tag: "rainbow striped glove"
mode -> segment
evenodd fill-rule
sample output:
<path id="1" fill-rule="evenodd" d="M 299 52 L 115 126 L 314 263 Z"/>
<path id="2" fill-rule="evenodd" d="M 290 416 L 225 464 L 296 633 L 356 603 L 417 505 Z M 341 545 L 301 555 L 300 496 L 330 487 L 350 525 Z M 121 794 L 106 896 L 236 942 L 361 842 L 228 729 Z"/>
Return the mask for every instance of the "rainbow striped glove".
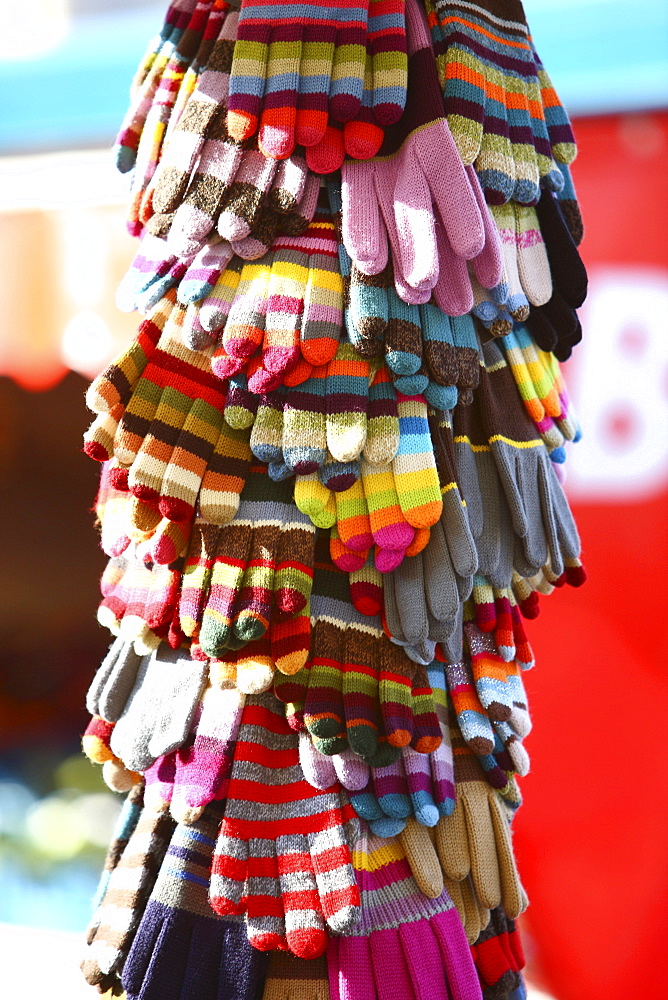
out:
<path id="1" fill-rule="evenodd" d="M 539 200 L 541 183 L 558 190 L 563 186 L 563 178 L 555 161 L 570 163 L 576 155 L 575 142 L 568 118 L 533 48 L 522 4 L 517 0 L 505 0 L 499 6 L 483 0 L 477 3 L 454 3 L 444 0 L 426 0 L 447 118 L 464 164 L 474 164 L 489 204 L 501 204 L 511 199 L 524 204 L 534 204 Z"/>
<path id="2" fill-rule="evenodd" d="M 400 119 L 405 103 L 407 71 L 404 8 L 402 0 L 360 0 L 356 4 L 347 0 L 319 0 L 280 7 L 268 0 L 242 0 L 237 37 L 231 69 L 227 121 L 229 135 L 239 142 L 259 133 L 259 146 L 268 157 L 288 157 L 296 145 L 316 146 L 325 138 L 329 121 L 347 122 L 357 117 L 364 103 L 365 75 L 369 62 L 373 81 L 369 97 L 374 120 L 383 127 Z"/>

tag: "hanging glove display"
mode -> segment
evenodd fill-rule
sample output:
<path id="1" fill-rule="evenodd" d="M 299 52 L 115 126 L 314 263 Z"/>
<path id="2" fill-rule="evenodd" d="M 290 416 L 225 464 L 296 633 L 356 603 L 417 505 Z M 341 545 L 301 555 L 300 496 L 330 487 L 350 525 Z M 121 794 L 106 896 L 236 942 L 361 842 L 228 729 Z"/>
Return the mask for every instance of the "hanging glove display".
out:
<path id="1" fill-rule="evenodd" d="M 95 507 L 105 557 L 98 619 L 115 637 L 87 692 L 90 720 L 81 744 L 112 790 L 129 790 L 102 880 L 81 966 L 88 983 L 134 1000 L 445 1000 L 521 1000 L 524 957 L 514 921 L 528 905 L 514 857 L 509 823 L 522 801 L 519 784 L 529 769 L 531 718 L 523 673 L 535 664 L 524 622 L 538 614 L 538 596 L 585 581 L 579 538 L 562 485 L 567 448 L 581 433 L 559 366 L 582 334 L 577 315 L 588 280 L 578 249 L 583 224 L 569 166 L 576 154 L 571 126 L 535 50 L 519 0 L 502 6 L 404 0 L 271 5 L 262 0 L 174 0 L 138 68 L 114 153 L 120 171 L 132 171 L 128 228 L 142 239 L 117 292 L 119 308 L 140 312 L 136 336 L 93 382 L 85 398 L 94 415 L 83 450 L 102 465 Z"/>

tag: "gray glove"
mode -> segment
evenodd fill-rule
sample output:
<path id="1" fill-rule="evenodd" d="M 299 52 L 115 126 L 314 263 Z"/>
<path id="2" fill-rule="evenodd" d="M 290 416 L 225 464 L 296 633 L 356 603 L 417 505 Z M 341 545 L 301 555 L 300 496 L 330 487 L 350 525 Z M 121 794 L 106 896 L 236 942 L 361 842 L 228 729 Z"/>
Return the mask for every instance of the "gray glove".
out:
<path id="1" fill-rule="evenodd" d="M 520 539 L 527 564 L 537 573 L 549 560 L 553 574 L 560 576 L 564 570 L 564 560 L 579 557 L 580 541 L 569 506 L 555 473 L 545 445 L 521 402 L 512 374 L 496 344 L 490 342 L 482 347 L 486 367 L 481 372 L 478 394 L 483 430 L 496 465 L 503 490 L 510 512 L 515 533 Z"/>
<path id="2" fill-rule="evenodd" d="M 142 658 L 133 689 L 113 730 L 110 743 L 112 752 L 131 770 L 143 772 L 159 757 L 179 747 L 188 736 L 201 691 L 208 674 L 208 661 L 191 660 L 189 649 L 172 650 L 166 643 L 161 643 L 157 650 Z"/>
<path id="3" fill-rule="evenodd" d="M 477 391 L 472 404 L 466 407 L 457 406 L 453 412 L 454 446 L 457 476 L 465 502 L 472 535 L 475 541 L 478 559 L 478 571 L 494 581 L 497 587 L 508 586 L 512 577 L 515 533 L 494 458 L 484 430 L 481 415 L 479 394 Z"/>
<path id="4" fill-rule="evenodd" d="M 86 706 L 89 714 L 99 716 L 109 722 L 117 722 L 134 687 L 141 658 L 135 651 L 131 641 L 119 636 L 115 639 L 97 672 L 87 693 Z"/>

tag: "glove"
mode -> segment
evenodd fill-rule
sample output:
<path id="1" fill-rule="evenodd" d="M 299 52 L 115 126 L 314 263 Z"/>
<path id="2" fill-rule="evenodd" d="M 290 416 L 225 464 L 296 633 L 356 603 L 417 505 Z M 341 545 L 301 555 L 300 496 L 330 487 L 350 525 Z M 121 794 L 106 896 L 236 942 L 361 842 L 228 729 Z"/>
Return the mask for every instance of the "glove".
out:
<path id="1" fill-rule="evenodd" d="M 419 996 L 429 1000 L 449 996 L 456 1000 L 474 1000 L 481 995 L 466 938 L 455 907 L 444 888 L 437 899 L 429 899 L 420 892 L 411 874 L 407 860 L 398 840 L 382 840 L 363 832 L 353 851 L 353 861 L 362 897 L 360 923 L 343 937 L 330 939 L 328 962 L 330 977 L 330 995 L 340 1000 L 359 1000 L 363 997 L 401 996 L 410 1000 Z"/>
<path id="2" fill-rule="evenodd" d="M 492 635 L 499 654 L 506 663 L 516 660 L 521 669 L 530 669 L 535 663 L 533 652 L 525 633 L 514 592 L 511 588 L 493 588 L 483 575 L 477 575 L 474 579 L 474 584 L 471 596 L 476 626 L 484 633 Z"/>
<path id="3" fill-rule="evenodd" d="M 396 389 L 407 395 L 423 394 L 435 409 L 451 409 L 457 404 L 457 387 L 464 401 L 470 398 L 470 389 L 477 384 L 479 342 L 470 316 L 449 316 L 434 304 L 412 305 L 401 300 L 393 287 L 389 268 L 372 278 L 365 276 L 351 263 L 344 246 L 339 244 L 339 257 L 344 275 L 349 274 L 346 322 L 349 339 L 356 352 L 366 357 L 383 356 Z"/>
<path id="4" fill-rule="evenodd" d="M 530 729 L 530 722 L 526 706 L 526 696 L 523 692 L 524 702 L 510 708 L 506 703 L 501 712 L 494 711 L 495 706 L 490 697 L 490 681 L 498 687 L 504 684 L 510 689 L 511 683 L 515 678 L 510 671 L 502 673 L 506 680 L 499 680 L 497 676 L 491 676 L 491 663 L 487 661 L 487 676 L 476 666 L 475 675 L 466 656 L 461 662 L 443 664 L 448 691 L 461 734 L 467 745 L 480 760 L 488 782 L 493 788 L 504 789 L 508 781 L 500 766 L 499 759 L 492 757 L 498 749 L 498 740 L 505 749 L 514 772 L 523 775 L 527 773 L 530 767 L 529 759 L 521 741 Z M 429 675 L 432 686 L 436 684 L 431 671 Z M 503 695 L 508 700 L 513 696 L 504 691 Z"/>
<path id="5" fill-rule="evenodd" d="M 175 295 L 169 292 L 143 320 L 134 339 L 90 385 L 86 394 L 86 403 L 93 413 L 103 415 L 122 415 L 149 361 L 157 351 L 157 345 L 175 307 Z M 85 448 L 86 454 L 98 461 L 107 461 L 113 453 L 103 446 L 103 442 L 88 433 Z"/>
<path id="6" fill-rule="evenodd" d="M 273 483 L 262 466 L 253 466 L 245 487 L 238 514 L 230 524 L 217 530 L 210 525 L 200 522 L 196 525 L 185 567 L 179 605 L 180 624 L 185 636 L 196 636 L 206 655 L 217 656 L 226 648 L 238 648 L 245 643 L 263 636 L 274 616 L 291 617 L 303 609 L 308 601 L 312 583 L 315 530 L 307 519 L 292 505 L 292 487 L 287 483 Z"/>
<path id="7" fill-rule="evenodd" d="M 197 323 L 202 330 L 211 332 L 215 349 L 212 360 L 213 371 L 223 379 L 242 370 L 260 349 L 261 361 L 249 378 L 249 388 L 254 392 L 265 392 L 277 388 L 302 359 L 310 365 L 323 365 L 333 358 L 337 348 L 343 321 L 343 287 L 336 260 L 335 232 L 328 211 L 319 211 L 313 222 L 301 237 L 280 237 L 273 245 L 271 252 L 255 263 L 247 263 L 240 267 L 232 261 L 228 270 L 221 273 L 211 292 L 198 303 Z M 198 327 L 191 318 L 187 336 Z"/>
<path id="8" fill-rule="evenodd" d="M 429 528 L 423 522 L 436 518 L 441 507 L 440 495 L 436 491 L 428 452 L 417 452 L 416 456 L 398 455 L 391 464 L 375 465 L 363 460 L 361 464 L 328 462 L 319 470 L 320 483 L 315 475 L 297 476 L 295 487 L 295 504 L 318 527 L 329 528 L 337 524 L 337 537 L 332 557 L 340 569 L 362 568 L 374 546 L 373 562 L 380 572 L 385 573 L 395 568 L 405 556 L 420 552 L 429 539 Z M 421 489 L 410 492 L 405 470 L 409 470 L 412 461 L 415 465 L 423 464 Z M 414 434 L 412 441 L 420 447 L 424 444 L 424 434 Z M 392 435 L 380 436 L 384 445 L 391 449 Z M 416 421 L 417 429 L 421 430 L 422 421 Z M 412 444 L 404 442 L 404 449 L 408 450 Z M 422 404 L 417 402 L 418 413 Z M 404 422 L 409 418 L 404 412 Z"/>
<path id="9" fill-rule="evenodd" d="M 523 987 L 521 970 L 526 964 L 519 931 L 514 922 L 506 917 L 502 907 L 497 907 L 491 913 L 491 920 L 472 945 L 472 954 L 483 992 L 483 1000 L 510 1000 L 516 990 Z"/>
<path id="10" fill-rule="evenodd" d="M 143 807 L 143 782 L 138 782 L 132 786 L 126 795 L 115 823 L 111 839 L 108 846 L 103 867 L 95 894 L 93 898 L 93 910 L 97 912 L 105 893 L 112 873 L 119 862 L 130 838 L 138 823 Z"/>
<path id="11" fill-rule="evenodd" d="M 215 26 L 220 31 L 220 9 L 213 7 L 212 0 L 198 0 L 188 22 L 187 26 L 163 72 L 144 122 L 137 151 L 131 183 L 131 195 L 127 225 L 131 235 L 140 235 L 147 217 L 150 213 L 150 185 L 160 158 L 164 140 L 176 100 L 188 69 L 196 57 L 212 12 L 216 9 Z"/>
<path id="12" fill-rule="evenodd" d="M 408 646 L 418 645 L 426 640 L 441 641 L 450 637 L 458 626 L 462 603 L 470 593 L 477 562 L 476 548 L 456 480 L 452 432 L 448 424 L 432 416 L 428 422 L 434 448 L 444 509 L 440 521 L 431 528 L 429 540 L 421 554 L 403 562 L 387 579 L 385 587 L 385 604 L 386 624 L 393 638 Z"/>
<path id="13" fill-rule="evenodd" d="M 236 243 L 252 233 L 260 233 L 269 226 L 276 232 L 279 226 L 286 225 L 294 232 L 300 231 L 312 218 L 317 198 L 317 179 L 308 179 L 306 161 L 298 154 L 283 163 L 266 159 L 258 149 L 241 145 L 230 139 L 225 123 L 232 51 L 237 31 L 238 15 L 233 11 L 225 19 L 206 66 L 170 138 L 152 184 L 152 209 L 158 214 L 148 221 L 151 232 L 168 237 L 171 248 L 179 256 L 198 250 L 212 230 L 218 226 L 220 235 Z"/>
<path id="14" fill-rule="evenodd" d="M 95 676 L 86 696 L 86 709 L 93 716 L 99 716 L 109 723 L 117 722 L 135 685 L 137 674 L 142 658 L 135 653 L 132 643 L 119 635 L 112 643 Z"/>
<path id="15" fill-rule="evenodd" d="M 133 548 L 127 550 L 119 557 L 114 557 L 109 560 L 101 579 L 102 600 L 97 611 L 98 622 L 113 633 L 133 643 L 137 653 L 141 656 L 150 652 L 157 647 L 162 639 L 168 639 L 174 649 L 181 644 L 182 637 L 172 631 L 183 565 L 183 559 L 166 566 L 144 562 Z"/>
<path id="16" fill-rule="evenodd" d="M 325 951 L 327 936 L 325 926 L 338 933 L 346 932 L 359 918 L 359 897 L 344 828 L 353 818 L 352 808 L 344 803 L 336 785 L 324 792 L 314 790 L 304 779 L 298 760 L 298 737 L 290 729 L 273 694 L 248 697 L 243 713 L 224 813 L 213 857 L 210 891 L 211 905 L 221 915 L 245 913 L 248 936 L 254 947 L 268 951 L 280 946 L 301 957 L 316 957 Z"/>
<path id="17" fill-rule="evenodd" d="M 115 142 L 113 151 L 116 165 L 120 172 L 125 173 L 133 168 L 146 117 L 151 107 L 155 94 L 167 65 L 182 37 L 195 7 L 195 0 L 173 0 L 168 10 L 162 30 L 151 42 L 139 65 L 132 85 L 131 104 L 126 114 Z"/>
<path id="18" fill-rule="evenodd" d="M 444 646 L 437 646 L 435 658 L 428 668 L 428 678 L 434 694 L 434 699 L 444 741 L 450 747 L 449 713 L 454 712 L 461 734 L 476 756 L 483 770 L 486 781 L 493 788 L 512 799 L 516 791 L 511 781 L 515 768 L 512 760 L 480 702 L 477 695 L 462 644 L 458 650 L 459 660 L 448 659 Z M 510 741 L 516 734 L 508 728 L 502 732 Z M 452 752 L 450 748 L 450 765 L 452 774 Z"/>
<path id="19" fill-rule="evenodd" d="M 261 1000 L 292 1000 L 302 994 L 312 1000 L 330 1000 L 327 967 L 327 963 L 324 956 L 306 961 L 295 956 L 288 952 L 275 951 L 270 954 L 268 971 Z"/>
<path id="20" fill-rule="evenodd" d="M 494 579 L 494 584 L 501 587 L 509 585 L 512 574 L 515 539 L 510 515 L 487 438 L 483 429 L 478 392 L 471 405 L 466 407 L 457 406 L 453 412 L 453 432 L 456 476 L 466 508 L 470 529 L 476 546 L 479 572 Z"/>
<path id="21" fill-rule="evenodd" d="M 157 759 L 145 772 L 145 808 L 160 812 L 169 811 L 177 822 L 192 823 L 199 819 L 208 803 L 225 797 L 245 696 L 237 688 L 223 689 L 211 684 L 202 693 L 189 736 L 181 747 Z"/>
<path id="22" fill-rule="evenodd" d="M 555 289 L 549 302 L 541 307 L 532 308 L 528 317 L 527 324 L 536 343 L 542 350 L 553 353 L 558 360 L 564 362 L 570 357 L 573 347 L 582 340 L 582 328 L 576 311 L 565 300 L 559 291 Z"/>
<path id="23" fill-rule="evenodd" d="M 178 285 L 195 259 L 195 252 L 178 256 L 173 253 L 163 238 L 147 233 L 142 239 L 128 270 L 121 280 L 116 292 L 116 305 L 122 311 L 131 312 L 136 310 L 144 314 L 152 310 L 162 297 Z M 212 244 L 205 247 L 207 251 L 211 249 Z"/>
<path id="24" fill-rule="evenodd" d="M 504 269 L 503 282 L 490 292 L 492 299 L 507 310 L 518 321 L 527 320 L 530 305 L 541 306 L 549 300 L 552 294 L 552 278 L 548 252 L 543 241 L 543 233 L 536 210 L 531 207 L 512 202 L 491 207 L 491 213 L 498 228 L 503 252 Z"/>
<path id="25" fill-rule="evenodd" d="M 434 845 L 435 837 L 434 830 L 420 826 L 414 819 L 409 818 L 404 829 L 398 838 L 410 867 L 413 878 L 423 894 L 432 899 L 438 898 L 445 888 L 457 910 L 469 944 L 473 944 L 490 921 L 490 911 L 481 904 L 476 895 L 470 875 L 458 882 L 445 876 Z"/>
<path id="26" fill-rule="evenodd" d="M 547 252 L 554 281 L 554 289 L 551 299 L 545 303 L 537 303 L 543 308 L 530 311 L 529 322 L 534 339 L 545 351 L 553 351 L 559 360 L 566 360 L 570 355 L 573 346 L 581 340 L 582 332 L 575 310 L 583 304 L 587 290 L 587 273 L 557 199 L 547 190 L 542 196 L 537 208 L 541 227 L 545 236 Z"/>
<path id="27" fill-rule="evenodd" d="M 453 568 L 460 597 L 463 601 L 468 594 L 469 579 L 477 570 L 477 553 L 470 527 L 467 512 L 457 480 L 454 442 L 451 422 L 447 414 L 430 414 L 429 421 L 443 504 L 443 510 L 440 521 L 448 548 L 449 558 Z"/>
<path id="28" fill-rule="evenodd" d="M 568 432 L 571 440 L 577 433 L 570 421 L 562 419 L 563 405 L 556 387 L 555 373 L 544 364 L 527 328 L 520 324 L 500 341 L 506 362 L 509 366 L 526 410 L 540 435 L 553 461 L 560 462 L 565 461 L 564 436 L 561 427 Z"/>
<path id="29" fill-rule="evenodd" d="M 312 656 L 306 667 L 288 681 L 282 679 L 275 689 L 280 700 L 303 704 L 305 726 L 313 736 L 329 742 L 327 752 L 336 753 L 347 744 L 368 762 L 378 766 L 391 764 L 399 755 L 390 749 L 410 745 L 419 752 L 428 753 L 440 745 L 440 734 L 425 673 L 383 635 L 379 619 L 361 614 L 351 606 L 347 577 L 330 564 L 326 537 L 321 532 L 316 547 L 316 571 L 311 602 L 313 625 Z"/>
<path id="30" fill-rule="evenodd" d="M 350 749 L 339 754 L 327 756 L 318 751 L 308 733 L 300 732 L 300 762 L 306 778 L 313 787 L 325 789 L 338 780 L 350 794 L 351 803 L 360 817 L 369 821 L 372 827 L 387 818 L 403 820 L 413 814 L 421 825 L 434 826 L 440 816 L 454 807 L 452 780 L 447 775 L 449 757 L 451 773 L 451 754 L 447 745 L 443 744 L 430 754 L 421 754 L 408 747 L 402 748 L 401 757 L 394 763 L 381 768 L 372 768 Z"/>
<path id="31" fill-rule="evenodd" d="M 460 287 L 464 296 L 459 312 L 466 312 L 466 290 L 470 291 L 465 262 L 485 252 L 496 259 L 496 273 L 491 274 L 492 285 L 500 279 L 500 249 L 494 227 L 490 225 L 475 179 L 463 168 L 443 114 L 443 108 L 426 24 L 420 6 L 412 0 L 406 6 L 410 56 L 409 91 L 406 112 L 395 129 L 389 131 L 379 159 L 369 162 L 346 161 L 342 168 L 342 238 L 353 262 L 365 274 L 379 274 L 388 263 L 388 239 L 391 249 L 398 295 L 407 301 L 424 303 L 439 280 L 439 262 L 443 264 L 436 238 L 438 228 L 441 224 L 452 270 L 445 275 L 448 285 Z M 439 171 L 433 171 L 434 150 L 438 150 Z"/>
<path id="32" fill-rule="evenodd" d="M 511 515 L 515 534 L 521 541 L 526 564 L 536 572 L 550 560 L 552 570 L 558 577 L 564 570 L 564 558 L 579 557 L 580 544 L 573 518 L 542 441 L 536 438 L 535 431 L 524 410 L 518 403 L 518 397 L 512 376 L 495 344 L 489 343 L 482 348 L 487 368 L 481 371 L 479 391 L 482 423 L 499 475 Z"/>
<path id="33" fill-rule="evenodd" d="M 482 770 L 475 756 L 465 745 L 456 725 L 451 718 L 450 732 L 453 751 L 456 794 L 456 805 L 452 815 L 440 819 L 435 829 L 436 848 L 445 876 L 461 882 L 470 872 L 478 901 L 489 910 L 502 903 L 507 914 L 516 917 L 526 908 L 526 898 L 518 877 L 510 839 L 508 824 L 496 792 L 487 784 Z"/>
<path id="34" fill-rule="evenodd" d="M 374 371 L 367 361 L 358 356 L 347 341 L 340 341 L 334 358 L 328 364 L 312 368 L 308 377 L 297 385 L 255 395 L 248 390 L 254 379 L 241 373 L 230 380 L 224 414 L 226 421 L 235 427 L 244 428 L 252 425 L 250 440 L 251 449 L 257 458 L 269 464 L 269 474 L 273 480 L 294 474 L 305 475 L 316 472 L 337 492 L 347 489 L 346 482 L 333 478 L 341 476 L 343 466 L 355 464 L 362 455 L 373 465 L 387 465 L 398 453 L 400 427 L 397 401 L 385 368 Z M 350 483 L 359 479 L 359 466 Z"/>
<path id="35" fill-rule="evenodd" d="M 313 3 L 301 11 L 296 23 L 276 24 L 271 6 L 253 5 L 246 0 L 241 6 L 238 30 L 231 71 L 227 125 L 231 136 L 237 140 L 247 139 L 258 131 L 260 147 L 267 156 L 281 158 L 290 155 L 296 143 L 308 146 L 316 145 L 325 137 L 328 119 L 345 122 L 355 118 L 362 104 L 367 50 L 370 56 L 373 79 L 372 104 L 375 119 L 384 126 L 400 119 L 404 107 L 406 82 L 405 27 L 403 21 L 403 3 L 389 5 L 373 0 L 353 10 Z M 313 77 L 313 60 L 323 72 Z"/>
<path id="36" fill-rule="evenodd" d="M 513 661 L 509 663 L 500 657 L 492 636 L 488 633 L 482 633 L 473 622 L 466 622 L 464 628 L 468 646 L 471 656 L 471 671 L 478 695 L 490 719 L 494 722 L 509 722 L 519 737 L 523 737 L 531 731 L 531 722 L 528 714 L 526 693 L 521 677 L 519 666 Z"/>
<path id="37" fill-rule="evenodd" d="M 244 149 L 215 134 L 220 121 L 214 117 L 209 137 L 204 144 L 197 170 L 175 211 L 155 215 L 148 223 L 149 232 L 166 238 L 168 246 L 177 257 L 185 257 L 204 248 L 206 242 L 222 237 L 242 259 L 257 259 L 269 251 L 277 234 L 297 236 L 304 232 L 313 219 L 318 200 L 319 178 L 309 170 L 305 159 L 297 154 L 282 162 L 265 158 L 257 148 Z"/>
<path id="38" fill-rule="evenodd" d="M 105 893 L 87 929 L 86 939 L 87 945 L 80 966 L 87 982 L 102 992 L 117 984 L 156 879 L 174 829 L 174 824 L 170 817 L 153 813 L 141 808 L 137 823 L 110 877 Z"/>
<path id="39" fill-rule="evenodd" d="M 429 0 L 427 7 L 434 34 L 434 44 L 447 117 L 463 162 L 474 163 L 488 202 L 499 205 L 511 199 L 522 204 L 536 204 L 540 194 L 540 182 L 557 188 L 564 183 L 555 161 L 571 162 L 577 150 L 566 114 L 553 90 L 545 91 L 545 98 L 553 109 L 553 131 L 548 129 L 537 65 L 522 7 L 519 1 L 505 11 L 509 19 L 500 20 L 491 6 L 480 3 L 460 9 L 441 0 Z"/>
<path id="40" fill-rule="evenodd" d="M 165 565 L 178 561 L 187 553 L 194 519 L 183 522 L 175 522 L 165 518 L 157 520 L 153 508 L 124 491 L 111 487 L 107 490 L 108 498 L 103 505 L 96 503 L 96 510 L 101 526 L 101 540 L 103 551 L 110 556 L 122 555 L 134 540 L 137 544 L 136 553 L 145 561 Z M 109 478 L 112 463 L 105 463 L 103 467 L 103 478 Z M 137 528 L 132 519 L 139 521 L 143 528 Z M 101 495 L 101 489 L 98 493 L 98 502 Z"/>
<path id="41" fill-rule="evenodd" d="M 142 658 L 132 691 L 114 727 L 111 737 L 111 750 L 130 769 L 143 772 L 159 757 L 182 745 L 188 736 L 208 669 L 208 663 L 191 660 L 188 650 L 172 650 L 163 642 L 153 653 Z"/>
<path id="42" fill-rule="evenodd" d="M 134 387 L 116 432 L 113 450 L 119 462 L 129 468 L 128 485 L 135 496 L 157 508 L 163 516 L 176 521 L 192 518 L 198 497 L 202 514 L 214 523 L 224 523 L 234 516 L 250 456 L 247 433 L 233 430 L 223 421 L 224 387 L 210 370 L 210 354 L 191 351 L 182 344 L 180 330 L 185 310 L 177 305 L 173 310 L 156 347 Z"/>
<path id="43" fill-rule="evenodd" d="M 217 1000 L 221 995 L 233 1000 L 254 1000 L 266 970 L 268 958 L 250 946 L 242 922 L 235 918 L 218 920 L 208 904 L 207 891 L 210 877 L 212 857 L 221 810 L 219 804 L 212 804 L 195 824 L 176 827 L 123 970 L 122 983 L 129 1000 L 185 1000 L 190 995 L 202 1000 Z"/>

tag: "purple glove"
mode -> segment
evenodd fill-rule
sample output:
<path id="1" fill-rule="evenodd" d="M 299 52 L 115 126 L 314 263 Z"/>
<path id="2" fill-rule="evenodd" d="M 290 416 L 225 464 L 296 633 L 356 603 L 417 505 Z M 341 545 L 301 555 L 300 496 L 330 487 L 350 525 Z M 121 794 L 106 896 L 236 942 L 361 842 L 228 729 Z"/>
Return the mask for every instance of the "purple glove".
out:
<path id="1" fill-rule="evenodd" d="M 360 922 L 339 940 L 331 936 L 328 951 L 331 997 L 341 1000 L 388 1000 L 398 996 L 404 1000 L 481 1000 L 481 992 L 467 940 L 456 909 L 445 888 L 435 900 L 422 894 L 412 876 L 408 862 L 398 841 L 363 833 L 351 854 L 362 901 Z"/>

